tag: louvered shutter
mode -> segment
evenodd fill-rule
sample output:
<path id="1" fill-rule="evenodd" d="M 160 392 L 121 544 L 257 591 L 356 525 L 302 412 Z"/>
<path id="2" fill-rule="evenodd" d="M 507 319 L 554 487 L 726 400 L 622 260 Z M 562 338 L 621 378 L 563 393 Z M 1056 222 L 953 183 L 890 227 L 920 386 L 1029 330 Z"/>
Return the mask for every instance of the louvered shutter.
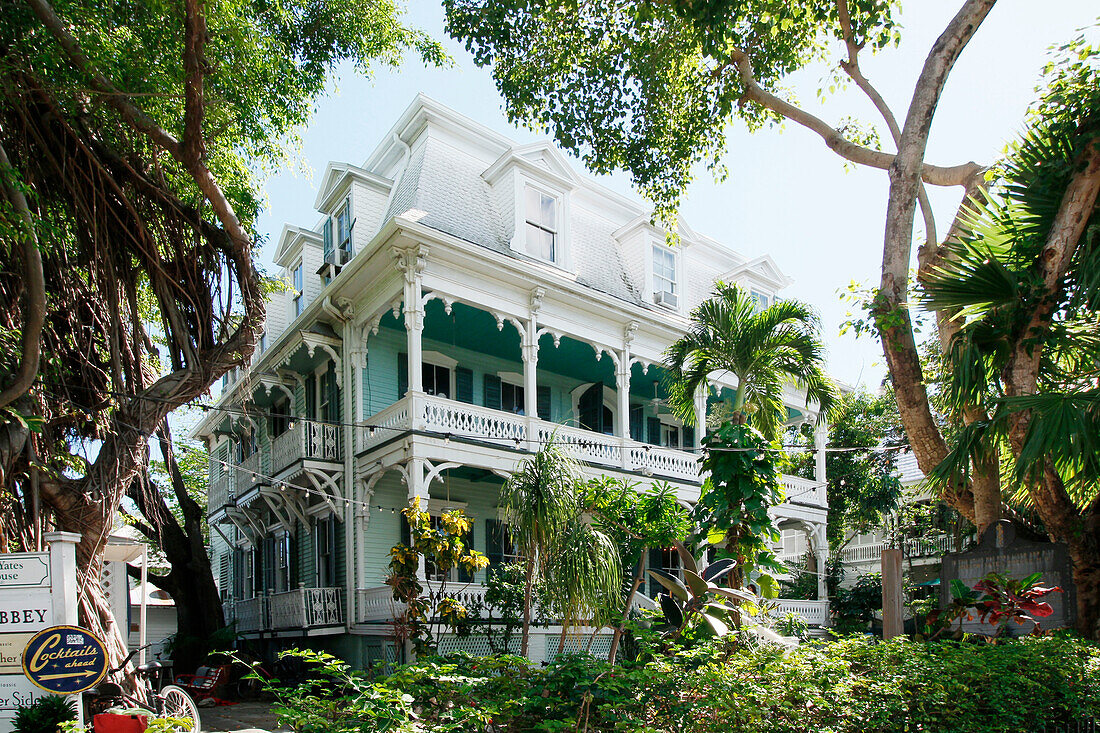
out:
<path id="1" fill-rule="evenodd" d="M 473 403 L 473 371 L 464 367 L 456 367 L 455 372 L 456 400 L 466 403 Z"/>
<path id="2" fill-rule="evenodd" d="M 408 355 L 400 352 L 397 356 L 397 399 L 403 399 L 408 390 Z"/>
<path id="3" fill-rule="evenodd" d="M 484 394 L 483 402 L 485 407 L 498 410 L 502 409 L 501 386 L 501 380 L 497 375 L 487 374 L 484 377 Z"/>
<path id="4" fill-rule="evenodd" d="M 552 421 L 551 410 L 551 388 L 548 386 L 538 386 L 536 395 L 537 407 L 537 414 L 540 419 L 547 421 Z"/>
<path id="5" fill-rule="evenodd" d="M 661 441 L 661 421 L 655 417 L 649 417 L 647 420 L 647 442 L 653 445 L 660 445 Z"/>

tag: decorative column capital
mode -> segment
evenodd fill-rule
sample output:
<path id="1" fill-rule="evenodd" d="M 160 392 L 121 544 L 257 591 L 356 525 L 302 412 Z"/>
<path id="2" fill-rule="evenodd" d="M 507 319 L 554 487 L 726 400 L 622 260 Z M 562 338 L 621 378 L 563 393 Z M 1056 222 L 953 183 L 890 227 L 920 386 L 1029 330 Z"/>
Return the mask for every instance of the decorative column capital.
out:
<path id="1" fill-rule="evenodd" d="M 630 321 L 624 328 L 623 340 L 625 349 L 629 349 L 635 338 L 639 325 L 637 321 Z"/>
<path id="2" fill-rule="evenodd" d="M 429 248 L 423 245 L 416 246 L 391 250 L 395 267 L 404 274 L 405 282 L 410 285 L 415 284 L 417 278 L 422 272 L 425 266 Z"/>
<path id="3" fill-rule="evenodd" d="M 540 286 L 537 286 L 530 291 L 530 316 L 533 320 L 537 315 L 541 308 L 542 301 L 546 294 L 546 289 Z"/>

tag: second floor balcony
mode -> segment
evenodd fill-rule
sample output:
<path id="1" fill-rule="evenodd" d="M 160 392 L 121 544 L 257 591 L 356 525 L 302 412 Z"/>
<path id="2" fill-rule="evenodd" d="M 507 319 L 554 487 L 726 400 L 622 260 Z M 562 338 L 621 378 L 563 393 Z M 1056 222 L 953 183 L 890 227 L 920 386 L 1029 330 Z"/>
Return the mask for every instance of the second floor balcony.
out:
<path id="1" fill-rule="evenodd" d="M 301 588 L 281 593 L 227 602 L 225 608 L 227 621 L 235 622 L 237 632 L 253 632 L 340 627 L 344 626 L 344 592 L 342 588 L 324 587 L 320 588 Z"/>
<path id="2" fill-rule="evenodd" d="M 301 419 L 295 421 L 286 430 L 272 439 L 271 446 L 271 469 L 274 474 L 286 469 L 303 460 L 337 463 L 342 459 L 341 443 L 342 437 L 342 430 L 340 425 Z"/>
<path id="3" fill-rule="evenodd" d="M 589 465 L 697 486 L 701 484 L 699 452 L 664 447 L 548 421 L 532 416 L 498 410 L 434 395 L 411 393 L 379 412 L 357 429 L 356 449 L 359 454 L 366 453 L 404 434 L 420 432 L 449 440 L 475 441 L 504 449 L 533 452 L 553 440 L 564 446 L 572 457 Z M 785 474 L 781 479 L 788 501 L 815 507 L 827 506 L 825 484 Z"/>

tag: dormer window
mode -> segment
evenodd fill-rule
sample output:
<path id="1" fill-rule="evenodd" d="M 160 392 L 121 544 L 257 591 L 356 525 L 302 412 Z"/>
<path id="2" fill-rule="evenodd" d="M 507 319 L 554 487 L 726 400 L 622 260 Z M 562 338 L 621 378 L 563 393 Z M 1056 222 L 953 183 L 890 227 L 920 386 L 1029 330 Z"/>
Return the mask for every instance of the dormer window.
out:
<path id="1" fill-rule="evenodd" d="M 352 224 L 350 210 L 350 197 L 345 200 L 336 216 L 328 218 L 324 222 L 322 230 L 324 262 L 322 269 L 330 265 L 339 268 L 348 262 L 351 257 L 351 232 Z M 330 280 L 335 273 L 329 273 Z"/>
<path id="2" fill-rule="evenodd" d="M 755 311 L 759 312 L 769 307 L 770 301 L 769 297 L 767 294 L 757 290 L 752 290 L 750 294 L 755 306 Z"/>
<path id="3" fill-rule="evenodd" d="M 552 262 L 556 260 L 556 242 L 558 230 L 557 199 L 528 185 L 526 189 L 526 252 L 535 257 Z"/>
<path id="4" fill-rule="evenodd" d="M 678 278 L 676 254 L 672 248 L 666 245 L 654 244 L 652 248 L 653 275 L 653 291 L 655 303 L 674 308 L 678 307 Z"/>

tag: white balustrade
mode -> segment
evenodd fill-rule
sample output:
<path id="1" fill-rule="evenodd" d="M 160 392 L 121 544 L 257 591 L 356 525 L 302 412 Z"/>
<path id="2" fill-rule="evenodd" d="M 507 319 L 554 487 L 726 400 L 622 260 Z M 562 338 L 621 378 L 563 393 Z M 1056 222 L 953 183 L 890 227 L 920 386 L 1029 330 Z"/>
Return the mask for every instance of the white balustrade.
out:
<path id="1" fill-rule="evenodd" d="M 220 509 L 229 503 L 232 497 L 232 493 L 230 489 L 230 478 L 225 469 L 215 480 L 210 483 L 208 510 L 212 512 Z"/>
<path id="2" fill-rule="evenodd" d="M 235 471 L 237 494 L 243 495 L 251 488 L 258 485 L 261 468 L 261 455 L 258 450 L 251 455 L 240 462 Z"/>
<path id="3" fill-rule="evenodd" d="M 524 416 L 471 404 L 433 397 L 427 397 L 422 399 L 414 399 L 419 425 L 426 430 L 491 440 L 507 446 L 506 440 L 520 443 L 527 438 L 527 422 Z"/>
<path id="4" fill-rule="evenodd" d="M 304 628 L 305 624 L 305 610 L 302 588 L 286 592 L 274 594 L 269 597 L 270 628 L 277 629 Z"/>
<path id="5" fill-rule="evenodd" d="M 344 623 L 342 595 L 342 589 L 338 588 L 327 587 L 325 588 L 311 588 L 303 589 L 304 597 L 306 624 L 310 627 L 340 625 Z"/>
<path id="6" fill-rule="evenodd" d="M 809 479 L 784 474 L 781 478 L 781 483 L 786 493 L 785 502 L 789 502 L 814 506 L 827 507 L 826 485 Z"/>
<path id="7" fill-rule="evenodd" d="M 392 596 L 392 590 L 388 585 L 366 589 L 357 589 L 357 601 L 356 622 L 361 623 L 376 621 L 391 620 L 404 611 L 404 603 L 395 601 Z M 424 596 L 433 595 L 442 589 L 446 597 L 453 598 L 468 609 L 476 605 L 483 605 L 487 588 L 482 583 L 447 581 L 445 588 L 440 581 L 430 580 L 422 583 L 424 587 Z"/>
<path id="8" fill-rule="evenodd" d="M 955 550 L 955 538 L 947 535 L 942 535 L 937 537 L 927 538 L 916 538 L 904 540 L 900 546 L 905 557 L 914 559 L 936 557 Z M 842 551 L 842 557 L 844 562 L 867 562 L 878 561 L 881 557 L 883 550 L 890 546 L 883 542 L 849 546 Z"/>
<path id="9" fill-rule="evenodd" d="M 411 422 L 409 418 L 409 408 L 410 400 L 406 398 L 394 403 L 370 418 L 368 425 L 358 427 L 357 450 L 363 452 L 398 435 L 403 431 L 411 429 Z"/>
<path id="10" fill-rule="evenodd" d="M 233 617 L 237 624 L 237 631 L 255 631 L 266 628 L 267 608 L 267 598 L 262 596 L 249 599 L 239 600 L 233 602 L 230 609 Z"/>
<path id="11" fill-rule="evenodd" d="M 272 444 L 271 468 L 273 472 L 278 472 L 303 459 L 322 460 L 336 462 L 340 460 L 341 426 L 313 421 L 296 420 L 294 426 L 273 439 Z"/>
<path id="12" fill-rule="evenodd" d="M 807 600 L 777 599 L 778 606 L 777 615 L 782 616 L 788 613 L 798 616 L 807 624 L 813 626 L 827 626 L 829 618 L 829 600 Z"/>
<path id="13" fill-rule="evenodd" d="M 698 455 L 690 452 L 650 445 L 640 445 L 631 441 L 629 445 L 630 470 L 641 471 L 651 475 L 668 476 L 695 482 L 699 482 L 701 468 Z"/>
<path id="14" fill-rule="evenodd" d="M 565 451 L 576 459 L 582 461 L 618 467 L 622 466 L 623 441 L 619 438 L 579 428 L 551 423 L 538 420 L 536 438 L 541 446 L 553 439 L 563 447 Z"/>

